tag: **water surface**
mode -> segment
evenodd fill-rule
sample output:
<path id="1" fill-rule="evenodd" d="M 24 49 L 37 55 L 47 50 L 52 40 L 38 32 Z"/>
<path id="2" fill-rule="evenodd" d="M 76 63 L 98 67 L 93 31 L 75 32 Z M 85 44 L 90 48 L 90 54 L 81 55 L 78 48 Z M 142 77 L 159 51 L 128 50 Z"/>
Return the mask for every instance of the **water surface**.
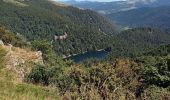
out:
<path id="1" fill-rule="evenodd" d="M 102 50 L 100 51 L 90 51 L 85 53 L 72 56 L 71 56 L 65 59 L 67 59 L 70 60 L 68 59 L 72 60 L 77 63 L 84 61 L 89 59 L 94 58 L 98 60 L 101 60 L 106 58 L 108 53 L 108 51 Z"/>

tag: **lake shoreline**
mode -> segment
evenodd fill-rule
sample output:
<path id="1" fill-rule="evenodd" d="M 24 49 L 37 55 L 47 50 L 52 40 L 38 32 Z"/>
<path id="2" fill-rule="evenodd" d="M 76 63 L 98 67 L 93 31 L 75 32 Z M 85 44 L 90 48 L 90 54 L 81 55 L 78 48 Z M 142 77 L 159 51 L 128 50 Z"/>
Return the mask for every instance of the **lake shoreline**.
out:
<path id="1" fill-rule="evenodd" d="M 75 54 L 69 55 L 68 56 L 64 55 L 63 56 L 62 58 L 65 59 L 70 58 L 68 57 L 75 56 L 81 54 L 83 54 L 91 51 L 83 51 L 85 52 Z M 104 49 L 99 49 L 97 50 L 93 50 L 96 51 L 107 51 Z"/>

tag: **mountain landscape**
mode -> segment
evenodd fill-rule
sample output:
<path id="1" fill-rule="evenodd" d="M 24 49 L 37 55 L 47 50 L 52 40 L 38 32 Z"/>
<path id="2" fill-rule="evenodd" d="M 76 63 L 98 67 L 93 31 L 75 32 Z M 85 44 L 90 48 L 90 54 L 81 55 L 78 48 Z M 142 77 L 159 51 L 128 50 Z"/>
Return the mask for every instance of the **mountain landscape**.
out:
<path id="1" fill-rule="evenodd" d="M 81 8 L 94 10 L 100 13 L 105 14 L 109 14 L 118 12 L 122 11 L 126 11 L 139 8 L 146 7 L 155 7 L 164 6 L 168 6 L 170 5 L 170 1 L 168 0 L 131 0 L 123 1 L 125 0 L 119 1 L 105 2 L 101 2 L 93 1 L 95 2 L 87 1 L 79 1 L 73 0 L 69 0 L 64 2 L 65 3 L 69 5 L 71 5 Z"/>
<path id="2" fill-rule="evenodd" d="M 115 22 L 116 23 L 125 27 L 132 27 L 147 26 L 161 29 L 166 32 L 169 32 L 170 28 L 169 20 L 170 18 L 169 13 L 170 15 L 170 6 L 162 6 L 160 7 L 153 7 L 155 8 L 150 7 L 146 7 L 132 10 L 116 13 L 111 14 L 107 15 L 108 17 L 109 18 Z M 131 15 L 135 15 L 136 16 L 131 16 Z"/>
<path id="3" fill-rule="evenodd" d="M 122 26 L 122 28 L 131 27 L 139 27 L 144 26 L 142 27 L 147 27 L 162 28 L 160 29 L 166 32 L 169 32 L 170 26 L 168 22 L 169 22 L 170 6 L 170 1 L 168 0 L 128 0 L 126 1 L 122 1 L 104 2 L 92 2 L 88 1 L 76 2 L 67 1 L 66 3 L 67 3 L 76 7 L 93 10 L 105 15 L 107 17 L 115 24 Z"/>
<path id="4" fill-rule="evenodd" d="M 19 2 L 23 5 L 28 5 L 26 6 L 22 6 L 12 2 L 5 2 L 1 0 L 0 7 L 0 16 L 1 14 L 0 23 L 1 23 L 5 26 L 11 30 L 16 33 L 18 33 L 25 37 L 27 40 L 42 39 L 46 39 L 50 42 L 53 41 L 53 45 L 57 46 L 58 47 L 59 46 L 61 48 L 56 48 L 56 51 L 60 51 L 60 53 L 67 54 L 71 54 L 83 52 L 88 50 L 105 48 L 105 43 L 107 43 L 106 39 L 108 34 L 114 34 L 114 25 L 107 21 L 108 20 L 104 17 L 95 12 L 88 10 L 83 10 L 69 6 L 64 6 L 60 4 L 55 3 L 51 1 L 28 0 L 29 1 L 17 1 Z M 56 42 L 54 39 L 55 35 L 59 36 L 64 34 L 66 31 L 68 35 L 68 38 L 64 41 L 66 42 Z M 68 52 L 68 48 L 70 49 Z M 75 42 L 78 41 L 80 42 Z M 99 42 L 102 41 L 104 42 Z"/>
<path id="5" fill-rule="evenodd" d="M 170 100 L 170 23 L 170 0 L 133 0 L 105 2 L 79 1 L 72 0 L 68 1 L 44 0 L 0 0 L 0 88 L 0 100 L 83 100 Z"/>

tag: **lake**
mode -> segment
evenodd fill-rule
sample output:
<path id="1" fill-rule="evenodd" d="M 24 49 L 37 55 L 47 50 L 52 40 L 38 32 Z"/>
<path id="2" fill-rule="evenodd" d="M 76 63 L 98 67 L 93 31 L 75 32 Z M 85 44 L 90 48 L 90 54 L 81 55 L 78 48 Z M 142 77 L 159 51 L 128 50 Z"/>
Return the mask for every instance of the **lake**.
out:
<path id="1" fill-rule="evenodd" d="M 71 56 L 65 59 L 70 60 L 72 60 L 77 63 L 84 61 L 89 59 L 94 58 L 98 60 L 101 60 L 106 58 L 109 52 L 105 50 L 100 50 L 102 51 L 90 51 L 85 53 L 72 56 Z"/>

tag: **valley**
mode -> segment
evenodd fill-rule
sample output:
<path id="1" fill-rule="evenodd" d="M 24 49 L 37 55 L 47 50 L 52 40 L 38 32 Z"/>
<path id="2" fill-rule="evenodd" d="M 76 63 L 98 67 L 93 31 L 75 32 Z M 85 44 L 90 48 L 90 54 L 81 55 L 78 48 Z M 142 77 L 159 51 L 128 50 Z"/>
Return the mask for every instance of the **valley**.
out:
<path id="1" fill-rule="evenodd" d="M 169 0 L 143 0 L 111 1 L 104 2 L 98 1 L 94 2 L 90 1 L 77 1 L 73 0 L 64 2 L 53 0 L 0 0 L 0 88 L 0 100 L 83 100 L 170 100 L 170 25 L 169 14 L 170 4 Z"/>
<path id="2" fill-rule="evenodd" d="M 98 12 L 110 19 L 114 24 L 119 25 L 122 29 L 126 28 L 141 27 L 149 27 L 158 28 L 162 30 L 162 31 L 169 32 L 170 26 L 168 22 L 169 22 L 170 1 L 168 0 L 146 0 L 122 1 L 104 2 L 92 2 L 88 1 L 80 2 L 72 2 L 71 0 L 66 2 L 69 5 L 73 5 L 73 6 L 85 9 L 90 9 Z"/>

